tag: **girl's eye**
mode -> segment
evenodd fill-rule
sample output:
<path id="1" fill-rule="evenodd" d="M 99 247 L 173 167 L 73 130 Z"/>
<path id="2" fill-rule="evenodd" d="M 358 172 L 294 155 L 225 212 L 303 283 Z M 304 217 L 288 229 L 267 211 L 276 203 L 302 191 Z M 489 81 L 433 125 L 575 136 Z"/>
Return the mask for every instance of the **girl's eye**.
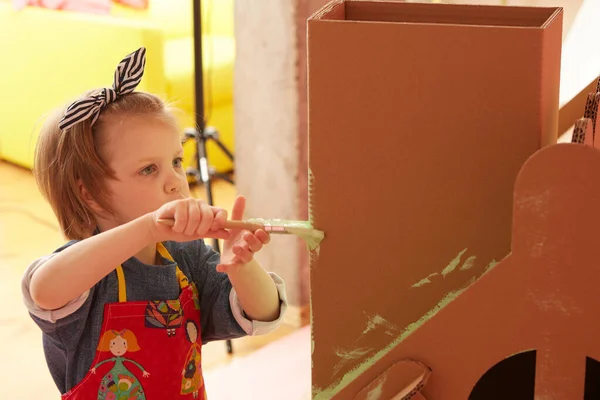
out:
<path id="1" fill-rule="evenodd" d="M 183 165 L 182 166 L 183 160 L 183 158 L 179 157 L 173 160 L 173 166 L 177 168 L 181 168 Z"/>
<path id="2" fill-rule="evenodd" d="M 149 165 L 140 171 L 141 174 L 144 175 L 149 175 L 153 173 L 156 169 L 155 165 Z"/>

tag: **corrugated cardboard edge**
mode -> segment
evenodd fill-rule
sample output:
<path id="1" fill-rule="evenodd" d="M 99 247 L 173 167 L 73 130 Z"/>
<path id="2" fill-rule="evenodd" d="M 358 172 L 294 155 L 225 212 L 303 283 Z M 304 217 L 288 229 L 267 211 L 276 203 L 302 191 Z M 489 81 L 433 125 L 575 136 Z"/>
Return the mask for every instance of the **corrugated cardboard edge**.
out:
<path id="1" fill-rule="evenodd" d="M 592 120 L 588 118 L 582 118 L 577 120 L 574 126 L 574 128 L 571 143 L 582 144 L 588 145 L 593 147 L 594 143 L 592 123 Z"/>
<path id="2" fill-rule="evenodd" d="M 344 7 L 345 0 L 333 0 L 311 15 L 307 20 L 307 21 L 318 20 L 322 19 L 323 17 L 331 12 L 337 7 Z"/>
<path id="3" fill-rule="evenodd" d="M 325 17 L 330 14 L 339 7 L 345 8 L 345 4 L 353 2 L 359 3 L 382 3 L 395 4 L 399 3 L 404 4 L 417 4 L 423 6 L 439 8 L 442 7 L 449 9 L 453 8 L 458 9 L 472 9 L 489 10 L 491 9 L 508 8 L 516 10 L 534 10 L 538 11 L 547 10 L 548 12 L 553 11 L 545 21 L 540 26 L 509 26 L 488 24 L 480 25 L 468 25 L 473 27 L 482 26 L 488 27 L 495 26 L 506 28 L 527 29 L 545 29 L 549 27 L 559 15 L 564 13 L 563 7 L 536 7 L 520 5 L 505 6 L 485 4 L 423 3 L 407 3 L 403 1 L 395 0 L 332 0 L 314 13 L 307 19 L 307 22 L 321 21 L 325 20 Z M 349 21 L 345 19 L 327 19 L 326 21 L 330 23 L 336 22 L 343 23 L 394 23 L 387 21 L 383 22 L 373 21 L 359 21 L 351 20 Z M 407 21 L 399 21 L 395 23 L 410 24 L 414 23 Z M 462 26 L 467 24 L 456 23 L 446 25 Z M 425 22 L 418 22 L 418 24 L 429 24 Z M 428 23 L 431 25 L 437 25 L 434 23 Z"/>
<path id="4" fill-rule="evenodd" d="M 564 13 L 564 11 L 563 7 L 542 7 L 542 9 L 546 9 L 550 10 L 551 9 L 555 9 L 554 13 L 542 24 L 541 28 L 544 29 L 554 22 L 555 19 L 560 15 Z"/>

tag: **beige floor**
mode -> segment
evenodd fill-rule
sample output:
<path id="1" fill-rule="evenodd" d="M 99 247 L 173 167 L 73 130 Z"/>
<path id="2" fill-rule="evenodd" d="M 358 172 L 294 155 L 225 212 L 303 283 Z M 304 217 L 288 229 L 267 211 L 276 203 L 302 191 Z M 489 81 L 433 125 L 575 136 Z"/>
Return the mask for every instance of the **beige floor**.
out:
<path id="1" fill-rule="evenodd" d="M 41 255 L 51 252 L 64 242 L 52 212 L 41 196 L 29 171 L 0 161 L 0 270 L 2 274 L 0 281 L 0 303 L 5 305 L 4 311 L 0 313 L 0 386 L 2 390 L 1 399 L 26 400 L 36 399 L 40 400 L 57 399 L 58 393 L 48 373 L 41 346 L 41 334 L 37 327 L 30 319 L 21 301 L 20 280 L 23 272 L 31 260 Z M 283 326 L 274 333 L 267 336 L 238 339 L 233 342 L 235 353 L 233 357 L 229 357 L 222 342 L 212 343 L 204 347 L 203 363 L 206 370 L 225 365 L 238 357 L 244 356 L 294 331 L 291 327 Z M 230 210 L 235 194 L 235 189 L 225 182 L 216 182 L 213 187 L 215 204 Z M 204 189 L 194 193 L 199 198 L 204 198 Z"/>

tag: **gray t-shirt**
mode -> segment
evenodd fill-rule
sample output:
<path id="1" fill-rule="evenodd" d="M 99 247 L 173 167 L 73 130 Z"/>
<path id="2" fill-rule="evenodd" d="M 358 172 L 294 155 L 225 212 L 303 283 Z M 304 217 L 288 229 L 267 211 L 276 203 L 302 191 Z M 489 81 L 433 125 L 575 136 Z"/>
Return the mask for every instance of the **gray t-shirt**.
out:
<path id="1" fill-rule="evenodd" d="M 65 316 L 54 320 L 50 318 L 40 318 L 41 314 L 31 310 L 35 308 L 28 295 L 28 273 L 24 279 L 24 297 L 31 316 L 43 332 L 43 347 L 50 372 L 60 392 L 65 393 L 81 381 L 91 367 L 94 358 L 103 320 L 104 304 L 118 301 L 118 286 L 116 272 L 112 271 L 98 283 L 82 298 L 82 302 Z M 280 324 L 287 305 L 283 281 L 275 274 L 270 274 L 278 288 L 281 304 L 280 316 L 276 321 L 265 323 L 257 329 L 261 321 L 248 321 L 238 307 L 237 298 L 227 274 L 217 272 L 216 267 L 220 259 L 219 254 L 201 240 L 190 242 L 164 242 L 165 246 L 183 273 L 196 284 L 200 298 L 202 341 L 204 344 L 211 341 L 237 338 L 249 334 L 259 334 L 274 330 Z M 179 298 L 180 288 L 175 272 L 176 264 L 163 258 L 163 265 L 146 265 L 133 256 L 122 264 L 126 283 L 127 301 L 169 300 Z M 60 251 L 77 242 L 71 241 L 55 251 Z"/>

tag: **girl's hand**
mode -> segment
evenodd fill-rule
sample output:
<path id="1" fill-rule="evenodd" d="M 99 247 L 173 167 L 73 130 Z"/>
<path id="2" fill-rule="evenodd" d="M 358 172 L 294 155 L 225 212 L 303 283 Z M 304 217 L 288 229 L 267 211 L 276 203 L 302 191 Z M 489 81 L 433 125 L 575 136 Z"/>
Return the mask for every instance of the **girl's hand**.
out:
<path id="1" fill-rule="evenodd" d="M 206 238 L 228 239 L 230 236 L 229 232 L 223 228 L 224 224 L 227 219 L 227 214 L 226 210 L 216 207 L 209 206 L 203 200 L 191 198 L 186 198 L 167 203 L 153 213 L 148 214 L 152 226 L 151 230 L 154 242 L 171 241 L 183 242 Z M 174 219 L 174 226 L 169 226 L 158 222 L 158 219 Z"/>
<path id="2" fill-rule="evenodd" d="M 270 235 L 263 230 L 258 230 L 253 233 L 246 230 L 230 230 L 230 237 L 224 243 L 223 250 L 221 256 L 221 262 L 216 269 L 220 272 L 230 273 L 235 271 L 252 260 L 255 253 L 262 249 L 263 245 L 268 244 L 270 240 Z M 240 220 L 243 218 L 246 201 L 243 196 L 238 196 L 235 201 L 233 206 L 231 220 Z"/>

